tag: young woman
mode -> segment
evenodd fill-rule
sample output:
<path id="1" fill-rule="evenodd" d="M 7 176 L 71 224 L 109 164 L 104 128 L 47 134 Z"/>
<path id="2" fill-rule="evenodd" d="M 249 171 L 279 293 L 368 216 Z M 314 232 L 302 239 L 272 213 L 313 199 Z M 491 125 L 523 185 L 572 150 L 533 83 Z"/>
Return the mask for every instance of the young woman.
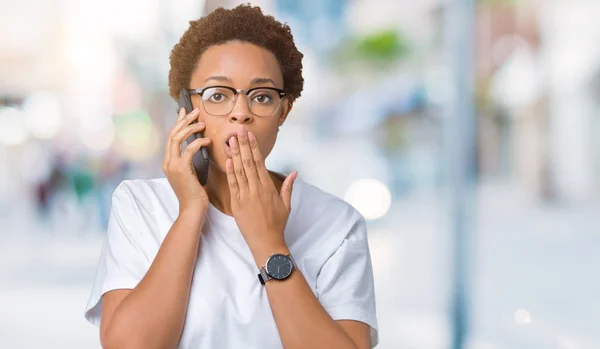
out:
<path id="1" fill-rule="evenodd" d="M 85 314 L 87 320 L 100 327 L 100 340 L 104 348 L 287 348 L 346 348 L 361 349 L 374 347 L 378 341 L 372 268 L 364 218 L 345 202 L 297 178 L 296 172 L 286 176 L 267 170 L 264 161 L 274 147 L 279 127 L 283 125 L 303 87 L 301 54 L 296 47 L 289 27 L 262 13 L 260 8 L 243 5 L 231 10 L 219 9 L 192 23 L 171 52 L 170 95 L 178 101 L 181 89 L 190 90 L 193 109 L 188 115 L 183 108 L 168 135 L 163 164 L 166 179 L 124 181 L 114 192 L 108 229 L 89 302 Z M 203 147 L 207 148 L 210 159 L 207 183 L 203 186 L 199 183 L 191 157 Z M 186 145 L 183 141 L 198 131 L 204 136 Z"/>

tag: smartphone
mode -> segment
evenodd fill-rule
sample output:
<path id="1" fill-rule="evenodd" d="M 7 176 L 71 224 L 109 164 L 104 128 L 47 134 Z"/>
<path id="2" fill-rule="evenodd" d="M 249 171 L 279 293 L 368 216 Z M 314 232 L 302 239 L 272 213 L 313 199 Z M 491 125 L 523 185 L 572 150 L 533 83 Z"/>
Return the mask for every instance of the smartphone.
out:
<path id="1" fill-rule="evenodd" d="M 192 162 L 196 172 L 197 177 L 201 185 L 204 186 L 207 182 L 208 178 L 209 160 L 209 156 L 206 147 L 202 147 L 199 152 L 195 153 L 192 158 Z M 186 114 L 190 113 L 193 109 L 190 96 L 187 89 L 181 89 L 180 94 L 178 112 L 183 107 L 185 110 Z M 185 146 L 186 146 L 198 138 L 203 138 L 202 132 L 196 132 L 189 136 L 185 141 Z M 197 121 L 192 122 L 196 123 Z"/>

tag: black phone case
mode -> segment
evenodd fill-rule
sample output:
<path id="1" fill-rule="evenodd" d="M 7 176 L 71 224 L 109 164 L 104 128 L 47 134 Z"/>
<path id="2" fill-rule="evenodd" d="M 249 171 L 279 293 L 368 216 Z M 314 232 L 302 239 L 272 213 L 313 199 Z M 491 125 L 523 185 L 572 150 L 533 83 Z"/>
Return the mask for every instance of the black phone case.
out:
<path id="1" fill-rule="evenodd" d="M 209 156 L 206 147 L 202 147 L 199 152 L 197 152 L 193 155 L 192 160 L 196 173 L 198 180 L 203 187 L 207 182 L 208 178 L 209 160 Z M 193 109 L 189 93 L 186 89 L 181 89 L 180 93 L 178 113 L 181 107 L 185 108 L 186 114 L 190 113 Z M 189 136 L 186 140 L 186 145 L 190 143 L 199 138 L 203 138 L 202 132 L 197 132 Z M 196 124 L 196 121 L 192 122 Z"/>

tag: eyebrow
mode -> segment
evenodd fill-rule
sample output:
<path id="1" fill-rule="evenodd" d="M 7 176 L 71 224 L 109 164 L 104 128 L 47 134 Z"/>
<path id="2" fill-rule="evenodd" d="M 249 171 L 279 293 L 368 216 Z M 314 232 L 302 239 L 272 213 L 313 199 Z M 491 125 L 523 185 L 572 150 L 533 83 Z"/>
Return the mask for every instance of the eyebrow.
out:
<path id="1" fill-rule="evenodd" d="M 228 78 L 224 76 L 211 76 L 204 80 L 204 82 L 206 82 L 210 80 L 214 80 L 227 82 L 231 82 L 232 81 Z"/>
<path id="2" fill-rule="evenodd" d="M 256 85 L 268 83 L 273 84 L 271 85 L 276 86 L 275 82 L 272 79 L 268 78 L 256 78 L 251 81 L 252 86 L 253 85 Z"/>
<path id="3" fill-rule="evenodd" d="M 276 86 L 275 82 L 272 79 L 268 78 L 253 78 L 255 79 L 251 80 L 251 85 L 258 85 L 268 83 L 273 84 L 271 85 Z M 231 79 L 225 76 L 211 76 L 204 80 L 204 82 L 206 82 L 210 80 L 213 80 L 225 82 L 230 82 L 231 84 Z"/>

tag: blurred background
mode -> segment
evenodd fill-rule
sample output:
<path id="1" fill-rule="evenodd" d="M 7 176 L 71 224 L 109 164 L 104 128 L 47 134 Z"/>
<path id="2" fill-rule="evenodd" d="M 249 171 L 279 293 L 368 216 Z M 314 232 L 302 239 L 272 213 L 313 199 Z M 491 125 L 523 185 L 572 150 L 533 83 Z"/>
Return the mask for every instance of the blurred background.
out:
<path id="1" fill-rule="evenodd" d="M 280 133 L 278 144 L 268 160 L 271 169 L 288 172 L 298 169 L 301 178 L 352 203 L 367 218 L 375 276 L 381 349 L 402 348 L 421 349 L 452 348 L 456 322 L 465 326 L 465 349 L 545 348 L 566 349 L 600 348 L 600 109 L 600 0 L 476 0 L 468 16 L 448 21 L 448 15 L 457 2 L 440 0 L 265 0 L 252 2 L 290 25 L 304 58 L 305 90 Z M 242 1 L 214 0 L 2 0 L 0 8 L 0 348 L 100 348 L 97 328 L 85 322 L 83 315 L 104 237 L 112 192 L 123 179 L 162 177 L 163 141 L 176 116 L 176 105 L 168 95 L 169 52 L 190 23 L 218 6 L 233 7 Z M 454 115 L 456 101 L 472 92 L 454 88 L 460 76 L 473 77 L 472 105 L 466 104 L 465 115 Z M 456 43 L 450 33 L 467 20 L 470 42 Z M 466 160 L 452 145 L 459 141 L 468 144 Z M 466 48 L 461 72 L 458 48 Z M 456 301 L 464 300 L 463 311 L 455 312 Z"/>

